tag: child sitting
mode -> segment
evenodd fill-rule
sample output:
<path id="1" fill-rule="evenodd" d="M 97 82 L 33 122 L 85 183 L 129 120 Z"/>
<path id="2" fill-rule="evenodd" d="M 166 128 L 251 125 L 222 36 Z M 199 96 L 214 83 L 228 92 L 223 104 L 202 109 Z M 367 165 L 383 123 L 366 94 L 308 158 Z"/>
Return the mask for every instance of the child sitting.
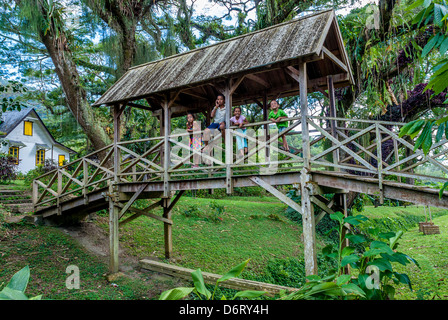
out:
<path id="1" fill-rule="evenodd" d="M 286 121 L 281 121 L 284 119 L 288 118 L 288 117 L 285 111 L 281 109 L 279 109 L 279 105 L 277 101 L 273 99 L 270 103 L 270 108 L 271 110 L 268 116 L 269 120 L 277 124 L 278 132 L 279 134 L 285 130 L 286 130 L 288 126 L 288 122 Z M 289 148 L 285 135 L 282 136 L 283 145 L 283 149 L 288 152 L 290 151 Z"/>
<path id="2" fill-rule="evenodd" d="M 187 116 L 187 124 L 186 126 L 187 132 L 191 133 L 190 134 L 190 147 L 195 151 L 196 151 L 200 152 L 201 150 L 202 144 L 200 132 L 200 127 L 199 122 L 195 121 L 195 117 L 193 113 L 188 113 Z M 197 168 L 200 160 L 200 154 L 193 153 L 193 161 L 194 163 L 193 168 Z"/>
<path id="3" fill-rule="evenodd" d="M 239 126 L 239 129 L 237 129 L 237 132 L 244 134 L 246 133 L 246 128 L 242 129 L 243 125 L 248 123 L 247 119 L 242 115 L 241 114 L 241 108 L 239 107 L 235 107 L 233 113 L 234 115 L 230 120 L 231 125 L 235 125 Z M 248 153 L 248 148 L 247 139 L 244 138 L 238 135 L 236 137 L 237 144 L 237 148 L 239 152 L 239 155 L 242 156 L 247 153 Z"/>

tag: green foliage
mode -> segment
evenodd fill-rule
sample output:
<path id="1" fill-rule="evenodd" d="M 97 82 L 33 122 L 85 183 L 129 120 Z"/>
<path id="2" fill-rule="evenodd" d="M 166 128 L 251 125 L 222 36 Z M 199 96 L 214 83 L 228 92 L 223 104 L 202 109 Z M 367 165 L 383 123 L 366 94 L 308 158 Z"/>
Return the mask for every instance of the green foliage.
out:
<path id="1" fill-rule="evenodd" d="M 336 232 L 334 232 L 336 224 L 332 219 L 330 219 L 328 215 L 325 215 L 316 227 L 316 232 L 330 241 L 337 242 L 338 238 Z M 302 225 L 302 215 L 290 207 L 286 209 L 285 215 L 290 219 Z M 291 189 L 285 194 L 295 202 L 300 203 L 301 199 L 301 195 L 297 193 L 295 189 Z M 323 210 L 313 203 L 314 211 L 316 215 Z M 334 195 L 328 194 L 324 196 L 330 199 Z"/>
<path id="2" fill-rule="evenodd" d="M 329 259 L 337 261 L 337 267 L 333 274 L 325 277 L 313 276 L 307 277 L 308 282 L 299 290 L 281 298 L 294 300 L 309 299 L 315 300 L 340 299 L 348 300 L 357 299 L 377 300 L 394 299 L 395 290 L 392 284 L 407 284 L 412 291 L 410 279 L 406 274 L 396 272 L 393 267 L 393 263 L 406 265 L 412 262 L 418 266 L 417 262 L 407 255 L 397 251 L 398 242 L 402 235 L 403 231 L 393 232 L 378 232 L 373 235 L 348 233 L 343 237 L 343 229 L 346 223 L 352 228 L 361 225 L 369 219 L 363 215 L 344 217 L 343 213 L 337 212 L 331 215 L 331 219 L 338 222 L 340 239 L 337 247 L 329 245 L 323 249 L 323 255 Z M 346 238 L 351 244 L 364 246 L 365 250 L 359 251 L 353 246 L 342 247 Z M 357 274 L 357 278 L 342 272 L 349 264 L 353 274 Z"/>
<path id="3" fill-rule="evenodd" d="M 211 201 L 209 204 L 208 208 L 205 212 L 194 205 L 191 205 L 186 209 L 183 212 L 186 217 L 191 217 L 203 219 L 207 221 L 210 221 L 215 223 L 219 223 L 223 221 L 222 215 L 223 216 L 225 212 L 225 207 L 215 201 Z"/>
<path id="4" fill-rule="evenodd" d="M 215 292 L 220 284 L 231 279 L 239 276 L 243 271 L 251 259 L 249 259 L 236 266 L 229 271 L 217 280 L 213 292 L 210 292 L 206 287 L 201 270 L 198 269 L 191 273 L 193 281 L 194 287 L 180 287 L 164 291 L 160 296 L 159 300 L 178 300 L 184 298 L 193 292 L 202 300 L 215 300 Z M 235 300 L 238 298 L 245 298 L 252 299 L 263 295 L 267 292 L 262 291 L 244 290 L 236 293 L 230 300 Z M 222 295 L 219 300 L 229 300 L 226 296 Z"/>
<path id="5" fill-rule="evenodd" d="M 26 93 L 28 90 L 25 85 L 16 81 L 12 81 L 10 80 L 4 83 L 0 80 L 0 106 L 1 108 L 0 113 L 8 111 L 16 110 L 20 111 L 21 109 L 26 107 L 26 104 L 24 104 L 24 99 L 22 99 L 21 94 Z"/>
<path id="6" fill-rule="evenodd" d="M 448 6 L 445 0 L 420 0 L 413 3 L 408 7 L 408 11 L 412 11 L 422 6 L 424 7 L 415 15 L 412 23 L 425 26 L 432 24 L 437 28 L 421 52 L 421 57 L 424 58 L 428 56 L 430 52 L 437 50 L 442 59 L 435 63 L 428 83 L 424 91 L 432 90 L 434 96 L 438 95 L 447 89 L 448 85 L 448 58 L 444 57 L 448 49 Z M 421 119 L 413 121 L 402 127 L 400 131 L 400 137 L 407 135 L 413 139 L 418 136 L 415 145 L 414 151 L 421 149 L 427 155 L 433 143 L 433 138 L 432 129 L 434 125 L 438 126 L 435 138 L 436 143 L 440 141 L 444 135 L 448 138 L 448 128 L 447 126 L 448 116 L 438 120 L 430 119 L 425 120 Z M 447 98 L 444 103 L 448 103 Z"/>
<path id="7" fill-rule="evenodd" d="M 17 170 L 18 166 L 17 159 L 11 156 L 6 154 L 0 153 L 0 182 L 9 182 L 12 180 L 16 179 L 17 175 Z"/>
<path id="8" fill-rule="evenodd" d="M 22 269 L 13 275 L 13 276 L 9 282 L 0 292 L 0 300 L 40 300 L 42 296 L 40 295 L 30 298 L 27 297 L 24 293 L 27 287 L 30 275 L 30 270 L 28 265 Z"/>
<path id="9" fill-rule="evenodd" d="M 45 164 L 41 164 L 37 165 L 35 169 L 30 170 L 26 173 L 24 178 L 25 182 L 25 185 L 27 185 L 31 187 L 32 185 L 33 180 L 42 175 L 50 171 L 57 169 L 57 165 L 54 161 L 47 159 L 46 159 L 44 163 Z"/>
<path id="10" fill-rule="evenodd" d="M 282 258 L 271 259 L 267 262 L 262 274 L 260 275 L 251 275 L 246 277 L 251 280 L 265 282 L 293 288 L 299 288 L 306 284 L 305 264 L 303 259 L 291 258 L 280 259 Z M 322 254 L 317 254 L 317 263 L 319 274 L 323 277 L 329 276 L 336 267 L 335 261 L 326 259 Z"/>

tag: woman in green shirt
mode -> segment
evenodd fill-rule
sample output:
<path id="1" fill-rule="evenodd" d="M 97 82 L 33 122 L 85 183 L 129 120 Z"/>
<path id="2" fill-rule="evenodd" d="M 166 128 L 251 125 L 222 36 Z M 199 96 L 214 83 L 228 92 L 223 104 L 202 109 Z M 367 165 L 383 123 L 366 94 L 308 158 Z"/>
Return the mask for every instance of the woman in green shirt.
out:
<path id="1" fill-rule="evenodd" d="M 271 110 L 268 116 L 269 120 L 275 123 L 276 123 L 278 130 L 279 133 L 283 132 L 288 126 L 288 121 L 281 121 L 284 119 L 288 118 L 288 117 L 285 111 L 281 109 L 279 109 L 279 105 L 277 101 L 273 99 L 270 103 L 270 108 Z M 287 137 L 283 135 L 282 137 L 283 147 L 284 150 L 290 152 L 289 147 L 286 138 Z"/>

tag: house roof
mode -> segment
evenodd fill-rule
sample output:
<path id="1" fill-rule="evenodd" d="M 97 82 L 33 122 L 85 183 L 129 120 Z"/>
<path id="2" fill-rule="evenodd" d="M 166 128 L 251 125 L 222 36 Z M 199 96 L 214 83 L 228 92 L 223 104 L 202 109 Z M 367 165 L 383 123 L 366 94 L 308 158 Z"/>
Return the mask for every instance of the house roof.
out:
<path id="1" fill-rule="evenodd" d="M 3 112 L 2 115 L 2 120 L 0 124 L 0 136 L 3 135 L 5 136 L 9 134 L 21 121 L 27 117 L 29 113 L 34 109 L 32 108 L 23 108 L 19 111 L 11 111 Z"/>
<path id="2" fill-rule="evenodd" d="M 0 138 L 4 138 L 13 130 L 27 117 L 33 112 L 41 123 L 55 144 L 56 144 L 66 149 L 71 153 L 77 153 L 77 152 L 66 146 L 56 141 L 45 125 L 40 117 L 34 109 L 35 108 L 23 108 L 19 111 L 7 111 L 2 114 L 2 120 L 0 124 Z"/>
<path id="3" fill-rule="evenodd" d="M 345 63 L 349 65 L 342 39 L 333 10 L 327 10 L 233 38 L 211 45 L 182 53 L 163 59 L 132 67 L 93 104 L 92 106 L 109 105 L 142 99 L 157 93 L 163 93 L 188 88 L 232 76 L 256 71 L 262 69 L 268 69 L 281 63 L 298 60 L 306 57 L 317 56 L 323 57 L 322 49 L 331 28 L 332 32 L 329 40 L 334 44 L 332 49 L 336 56 Z M 344 86 L 354 83 L 350 68 L 346 71 L 347 76 L 344 80 Z M 319 71 L 310 70 L 308 76 L 313 72 L 317 72 L 320 77 L 327 75 L 331 70 L 325 74 Z M 323 69 L 319 66 L 313 69 Z"/>

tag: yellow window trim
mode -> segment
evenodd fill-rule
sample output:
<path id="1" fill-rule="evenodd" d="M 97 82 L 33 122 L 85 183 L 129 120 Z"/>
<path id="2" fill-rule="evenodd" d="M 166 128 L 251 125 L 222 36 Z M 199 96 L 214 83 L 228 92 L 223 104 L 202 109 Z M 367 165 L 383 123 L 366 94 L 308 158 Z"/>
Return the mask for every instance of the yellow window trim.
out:
<path id="1" fill-rule="evenodd" d="M 65 159 L 65 155 L 60 155 L 59 154 L 58 159 L 59 166 L 63 166 L 64 164 Z"/>
<path id="2" fill-rule="evenodd" d="M 29 121 L 24 121 L 24 135 L 31 136 L 33 135 L 33 122 Z"/>
<path id="3" fill-rule="evenodd" d="M 19 148 L 17 147 L 9 147 L 9 151 L 8 154 L 14 157 L 15 159 L 16 157 L 16 162 L 18 165 L 19 155 Z"/>
<path id="4" fill-rule="evenodd" d="M 39 149 L 41 150 L 37 150 L 36 155 L 36 165 L 43 164 L 44 164 L 45 160 L 45 150 L 43 149 Z"/>

